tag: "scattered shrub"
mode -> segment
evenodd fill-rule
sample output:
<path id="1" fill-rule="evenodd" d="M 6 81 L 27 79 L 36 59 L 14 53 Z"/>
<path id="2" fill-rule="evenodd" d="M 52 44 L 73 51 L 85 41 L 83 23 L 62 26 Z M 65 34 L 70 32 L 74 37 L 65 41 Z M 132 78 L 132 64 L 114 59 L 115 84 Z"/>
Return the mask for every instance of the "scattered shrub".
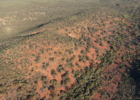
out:
<path id="1" fill-rule="evenodd" d="M 52 76 L 56 76 L 57 74 L 53 68 L 51 71 Z"/>
<path id="2" fill-rule="evenodd" d="M 41 79 L 45 84 L 47 81 L 47 76 L 42 76 Z"/>
<path id="3" fill-rule="evenodd" d="M 54 61 L 54 58 L 49 58 L 50 61 Z"/>
<path id="4" fill-rule="evenodd" d="M 60 74 L 63 70 L 64 72 L 64 69 L 62 65 L 60 65 L 57 67 L 57 70 Z"/>
<path id="5" fill-rule="evenodd" d="M 58 80 L 54 79 L 50 81 L 50 84 L 55 85 L 57 85 L 57 81 Z"/>
<path id="6" fill-rule="evenodd" d="M 40 62 L 41 57 L 39 56 L 37 56 L 35 60 L 35 62 L 38 62 L 36 63 Z"/>

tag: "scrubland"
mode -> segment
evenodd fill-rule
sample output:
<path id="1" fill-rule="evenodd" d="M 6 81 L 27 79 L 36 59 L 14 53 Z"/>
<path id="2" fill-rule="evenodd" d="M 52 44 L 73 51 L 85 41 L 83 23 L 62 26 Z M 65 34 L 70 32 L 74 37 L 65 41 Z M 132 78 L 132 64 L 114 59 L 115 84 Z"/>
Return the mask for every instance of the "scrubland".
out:
<path id="1" fill-rule="evenodd" d="M 60 16 L 49 21 L 42 22 L 46 18 L 42 18 L 41 24 L 35 24 L 35 28 L 31 25 L 29 29 L 19 32 L 19 29 L 15 34 L 11 32 L 15 36 L 10 36 L 7 38 L 1 40 L 0 53 L 0 99 L 3 100 L 72 100 L 140 100 L 140 82 L 139 78 L 140 74 L 140 31 L 140 2 L 137 0 L 122 0 L 113 0 L 115 1 L 107 0 L 100 0 L 99 2 L 95 1 L 93 3 L 94 6 L 88 6 L 89 2 L 84 2 L 78 5 L 85 5 L 79 8 L 83 10 L 72 13 L 74 12 Z M 76 3 L 79 1 L 71 1 L 72 2 Z M 4 22 L 1 18 L 0 21 Z M 36 1 L 37 5 L 39 3 Z"/>

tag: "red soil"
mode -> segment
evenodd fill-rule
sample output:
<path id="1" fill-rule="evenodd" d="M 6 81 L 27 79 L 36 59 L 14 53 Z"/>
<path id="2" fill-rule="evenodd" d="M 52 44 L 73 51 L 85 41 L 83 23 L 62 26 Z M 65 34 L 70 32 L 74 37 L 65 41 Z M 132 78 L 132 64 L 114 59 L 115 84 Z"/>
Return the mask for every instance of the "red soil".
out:
<path id="1" fill-rule="evenodd" d="M 75 81 L 74 74 L 72 74 L 72 70 L 77 70 L 84 69 L 85 66 L 90 66 L 91 61 L 86 61 L 86 63 L 80 62 L 79 61 L 78 55 L 81 54 L 80 51 L 85 49 L 85 47 L 79 47 L 79 50 L 73 50 L 73 54 L 71 55 L 65 52 L 66 48 L 63 45 L 66 43 L 62 44 L 54 45 L 54 41 L 51 41 L 49 46 L 48 41 L 44 39 L 39 37 L 35 37 L 35 38 L 28 40 L 23 44 L 19 44 L 16 48 L 5 51 L 7 52 L 3 55 L 3 59 L 5 59 L 7 63 L 9 63 L 6 59 L 10 58 L 10 60 L 14 62 L 14 64 L 18 69 L 24 73 L 26 73 L 26 80 L 31 79 L 33 79 L 33 77 L 37 77 L 36 74 L 39 73 L 42 75 L 47 77 L 47 82 L 49 83 L 51 79 L 56 79 L 58 83 L 55 87 L 55 94 L 60 94 L 60 90 L 62 90 L 66 91 L 65 86 L 61 85 L 62 78 L 61 75 L 63 75 L 67 70 L 69 73 L 70 82 L 67 85 L 69 89 L 73 83 L 74 85 Z M 88 26 L 90 25 L 93 27 L 100 29 L 105 28 L 106 31 L 111 26 L 110 23 L 113 20 L 121 20 L 117 18 L 104 22 L 109 25 L 98 27 L 97 27 L 89 20 L 83 21 L 85 22 L 76 23 L 74 27 L 65 27 L 65 29 L 61 29 L 57 30 L 58 33 L 62 35 L 66 35 L 66 33 L 70 36 L 74 38 L 78 38 L 81 37 L 81 27 L 85 28 L 84 32 L 88 32 Z M 118 81 L 119 82 L 120 81 L 122 73 L 126 70 L 124 69 L 120 70 L 116 72 L 115 69 L 120 65 L 114 64 L 109 66 L 103 70 L 103 75 L 109 72 L 116 74 L 111 81 L 103 81 L 103 86 L 99 88 L 102 90 L 109 91 L 112 95 L 117 92 Z M 46 88 L 42 91 L 39 90 L 45 85 L 41 79 L 37 79 L 38 84 L 36 88 L 36 93 L 38 93 L 39 94 L 41 98 L 46 97 L 46 98 L 50 98 L 49 94 L 53 91 Z M 107 42 L 103 41 L 103 46 L 100 46 L 98 43 L 94 42 L 92 46 L 96 46 L 99 50 L 99 55 L 102 56 L 102 54 L 106 52 L 105 50 L 109 50 L 109 45 Z M 93 58 L 95 65 L 97 62 L 100 63 L 100 61 L 96 59 L 97 55 L 94 48 L 91 48 L 89 53 L 87 55 L 88 57 Z M 71 57 L 74 55 L 76 57 L 73 62 L 74 68 L 67 67 L 66 63 L 66 59 Z M 97 35 L 100 35 L 100 38 L 111 35 L 112 34 L 108 31 L 105 35 L 101 35 L 102 30 L 100 30 L 94 34 L 93 41 L 97 41 L 96 40 Z M 104 98 L 106 97 L 101 98 L 101 94 L 99 93 L 95 93 L 95 94 L 92 98 L 93 100 L 95 99 L 100 100 L 110 100 L 110 96 L 106 99 Z M 60 73 L 56 70 L 60 64 L 64 66 L 66 66 L 65 70 Z M 48 62 L 49 66 L 45 69 L 42 68 L 44 62 Z M 41 30 L 30 34 L 37 34 L 38 32 L 42 32 L 46 30 L 46 27 Z M 54 77 L 51 73 L 51 69 L 55 71 L 57 75 L 55 76 Z M 78 62 L 81 67 L 75 66 L 76 61 L 77 62 Z M 59 51 L 63 53 L 61 54 L 54 54 L 54 52 L 59 52 Z M 54 58 L 54 61 L 50 61 L 49 58 Z M 13 94 L 11 94 L 11 95 L 15 94 L 14 97 L 16 94 L 16 90 L 15 89 Z M 38 61 L 34 61 L 38 58 L 36 57 L 39 57 Z M 32 87 L 36 87 L 34 83 Z M 48 29 L 52 31 L 52 28 Z M 46 51 L 48 50 L 46 49 L 52 49 L 50 50 Z M 69 32 L 71 33 L 69 35 L 68 31 Z M 94 55 L 94 58 L 91 56 Z M 63 62 L 62 58 L 64 58 Z"/>

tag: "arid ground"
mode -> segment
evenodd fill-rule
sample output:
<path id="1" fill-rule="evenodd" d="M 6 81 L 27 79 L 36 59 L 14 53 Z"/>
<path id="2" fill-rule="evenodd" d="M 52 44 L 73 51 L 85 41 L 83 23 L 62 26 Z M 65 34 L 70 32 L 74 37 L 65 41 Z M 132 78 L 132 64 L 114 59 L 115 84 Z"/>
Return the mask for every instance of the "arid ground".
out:
<path id="1" fill-rule="evenodd" d="M 13 0 L 0 0 L 0 100 L 140 100 L 140 24 L 140 4 L 139 0 L 84 0 L 45 0 L 40 1 L 36 0 L 21 1 Z"/>

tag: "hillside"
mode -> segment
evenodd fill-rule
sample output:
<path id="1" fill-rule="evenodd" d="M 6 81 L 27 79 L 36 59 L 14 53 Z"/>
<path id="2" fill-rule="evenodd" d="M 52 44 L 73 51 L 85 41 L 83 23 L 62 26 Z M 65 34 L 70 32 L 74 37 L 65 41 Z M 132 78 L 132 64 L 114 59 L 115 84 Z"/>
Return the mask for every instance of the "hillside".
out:
<path id="1" fill-rule="evenodd" d="M 30 27 L 26 26 L 27 27 L 23 31 L 19 30 L 15 32 L 15 34 L 8 37 L 3 36 L 0 42 L 0 59 L 0 100 L 139 100 L 140 98 L 140 69 L 139 65 L 140 59 L 140 2 L 137 0 L 113 0 L 115 1 L 107 0 L 100 0 L 100 2 L 93 1 L 93 6 L 86 7 L 89 2 L 84 3 L 79 5 L 85 5 L 85 7 L 81 8 L 74 13 L 65 14 L 60 17 L 50 18 L 49 21 L 43 21 L 46 19 L 41 16 L 42 20 L 38 24 L 33 25 L 29 23 Z M 70 2 L 76 5 L 79 0 L 76 3 Z"/>

